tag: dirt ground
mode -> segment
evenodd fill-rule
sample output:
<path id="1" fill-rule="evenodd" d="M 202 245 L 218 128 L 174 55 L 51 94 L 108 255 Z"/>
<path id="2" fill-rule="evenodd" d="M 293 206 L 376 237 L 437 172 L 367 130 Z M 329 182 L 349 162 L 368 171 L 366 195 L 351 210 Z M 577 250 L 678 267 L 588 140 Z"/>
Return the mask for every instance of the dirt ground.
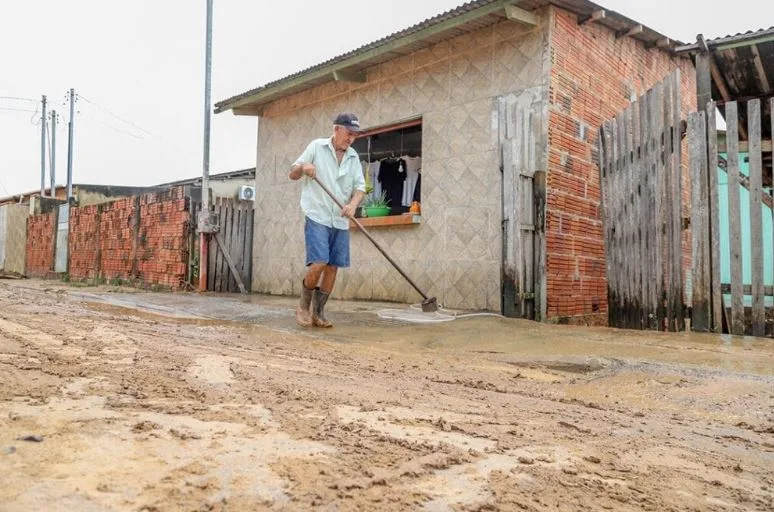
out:
<path id="1" fill-rule="evenodd" d="M 10 511 L 310 510 L 774 510 L 774 341 L 706 335 L 645 333 L 546 325 L 488 317 L 473 317 L 440 324 L 421 325 L 382 321 L 373 313 L 377 305 L 333 302 L 330 315 L 337 325 L 332 331 L 303 331 L 292 326 L 293 300 L 263 297 L 240 298 L 132 293 L 99 289 L 78 289 L 50 282 L 0 281 L 0 509 Z"/>

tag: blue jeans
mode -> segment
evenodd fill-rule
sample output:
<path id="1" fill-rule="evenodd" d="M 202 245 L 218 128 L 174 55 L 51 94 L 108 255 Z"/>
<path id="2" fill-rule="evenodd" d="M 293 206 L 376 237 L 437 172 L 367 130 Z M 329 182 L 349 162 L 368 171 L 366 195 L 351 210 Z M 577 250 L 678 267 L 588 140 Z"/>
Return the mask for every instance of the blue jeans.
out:
<path id="1" fill-rule="evenodd" d="M 349 234 L 349 230 L 342 230 L 320 224 L 306 217 L 305 222 L 306 265 L 308 266 L 314 263 L 323 263 L 337 267 L 350 267 Z"/>

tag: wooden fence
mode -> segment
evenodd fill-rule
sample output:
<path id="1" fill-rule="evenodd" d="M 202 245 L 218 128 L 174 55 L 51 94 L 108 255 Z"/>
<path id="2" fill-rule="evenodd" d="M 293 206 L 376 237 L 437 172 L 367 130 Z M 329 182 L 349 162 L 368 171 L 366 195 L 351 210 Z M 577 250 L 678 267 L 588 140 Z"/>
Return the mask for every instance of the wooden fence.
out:
<path id="1" fill-rule="evenodd" d="M 693 310 L 692 321 L 694 330 L 724 331 L 739 335 L 750 334 L 757 336 L 774 335 L 770 308 L 768 321 L 765 295 L 774 295 L 770 287 L 764 287 L 764 237 L 774 241 L 774 233 L 763 229 L 763 215 L 772 215 L 772 195 L 763 190 L 763 170 L 762 111 L 760 98 L 747 101 L 746 141 L 740 141 L 739 106 L 736 102 L 725 102 L 726 143 L 723 149 L 726 155 L 719 167 L 728 174 L 728 212 L 719 211 L 717 175 L 718 149 L 715 117 L 716 105 L 711 101 L 704 111 L 690 113 L 688 120 L 688 133 L 691 165 L 692 197 L 691 221 L 693 225 Z M 740 200 L 740 186 L 749 189 L 750 250 L 749 259 L 751 283 L 745 283 L 743 278 L 742 207 Z M 719 220 L 721 216 L 728 216 L 729 255 L 721 255 L 719 242 L 721 234 Z M 730 263 L 730 283 L 721 283 L 720 262 L 726 256 Z M 744 153 L 749 161 L 749 176 L 745 176 L 739 169 Z M 774 98 L 769 100 L 769 111 L 774 113 Z M 768 140 L 765 147 L 770 154 L 772 142 Z M 750 297 L 751 307 L 745 305 L 745 296 Z M 730 305 L 724 298 L 730 291 Z M 774 119 L 770 131 L 774 135 Z"/>
<path id="2" fill-rule="evenodd" d="M 634 102 L 614 119 L 604 123 L 599 132 L 599 155 L 608 279 L 608 297 L 609 325 L 637 329 L 684 330 L 684 288 L 682 272 L 682 242 L 681 119 L 680 74 L 678 70 Z"/>
<path id="3" fill-rule="evenodd" d="M 766 296 L 774 296 L 774 288 L 764 283 L 764 239 L 774 241 L 772 230 L 763 228 L 764 214 L 774 218 L 772 195 L 763 188 L 763 155 L 771 152 L 772 140 L 763 140 L 761 99 L 749 100 L 746 105 L 747 127 L 741 127 L 747 141 L 740 141 L 739 108 L 736 102 L 725 102 L 726 144 L 719 148 L 716 126 L 716 104 L 712 101 L 702 110 L 689 114 L 687 121 L 687 159 L 690 178 L 690 197 L 683 195 L 681 140 L 683 136 L 680 95 L 680 74 L 676 71 L 613 119 L 604 123 L 599 132 L 599 157 L 608 277 L 609 325 L 617 327 L 676 331 L 686 329 L 686 311 L 690 311 L 690 328 L 695 331 L 729 332 L 735 334 L 774 335 L 774 308 L 766 308 Z M 745 255 L 742 244 L 742 205 L 740 201 L 740 186 L 749 190 L 750 255 Z M 728 211 L 722 211 L 718 185 L 718 168 L 728 173 Z M 730 283 L 721 282 L 721 261 L 730 261 Z M 743 278 L 743 259 L 747 259 L 752 281 L 746 283 Z M 749 177 L 739 170 L 742 158 L 749 160 Z M 728 235 L 728 254 L 721 254 L 721 237 Z M 728 219 L 728 233 L 721 233 L 721 219 Z M 683 245 L 683 233 L 690 230 L 690 243 Z M 770 111 L 774 112 L 773 98 L 768 100 Z"/>
<path id="4" fill-rule="evenodd" d="M 227 251 L 247 291 L 250 289 L 252 262 L 252 248 L 254 211 L 252 201 L 239 201 L 234 199 L 216 198 L 212 211 L 218 215 L 220 229 L 218 234 L 210 237 L 208 251 L 207 290 L 217 292 L 240 292 L 240 288 L 223 251 Z M 197 218 L 196 216 L 201 209 L 201 203 L 192 203 L 192 218 Z M 219 240 L 223 243 L 222 249 Z"/>

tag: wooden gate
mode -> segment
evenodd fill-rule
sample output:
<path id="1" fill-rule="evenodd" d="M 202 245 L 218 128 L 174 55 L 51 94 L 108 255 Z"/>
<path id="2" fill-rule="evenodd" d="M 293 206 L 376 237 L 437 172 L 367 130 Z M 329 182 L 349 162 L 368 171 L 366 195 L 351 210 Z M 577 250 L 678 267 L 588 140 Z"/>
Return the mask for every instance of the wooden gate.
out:
<path id="1" fill-rule="evenodd" d="M 682 219 L 680 74 L 678 70 L 633 103 L 614 119 L 604 123 L 599 132 L 599 160 L 608 282 L 608 313 L 610 326 L 639 329 L 684 330 L 682 259 Z"/>
<path id="2" fill-rule="evenodd" d="M 540 320 L 545 312 L 545 307 L 541 287 L 545 273 L 543 255 L 544 235 L 545 173 L 547 166 L 547 143 L 542 124 L 545 102 L 539 87 L 498 98 L 499 135 L 502 181 L 502 313 L 506 316 Z"/>
<path id="3" fill-rule="evenodd" d="M 208 248 L 207 290 L 215 292 L 240 292 L 237 281 L 224 254 L 226 250 L 247 291 L 250 290 L 252 262 L 252 248 L 254 209 L 252 201 L 240 201 L 235 199 L 215 198 L 213 210 L 218 216 L 220 229 L 217 235 L 210 237 Z M 201 203 L 192 203 L 192 218 L 197 218 L 198 213 L 201 209 Z M 192 247 L 198 247 L 198 240 L 194 238 Z M 218 240 L 222 242 L 222 247 Z"/>

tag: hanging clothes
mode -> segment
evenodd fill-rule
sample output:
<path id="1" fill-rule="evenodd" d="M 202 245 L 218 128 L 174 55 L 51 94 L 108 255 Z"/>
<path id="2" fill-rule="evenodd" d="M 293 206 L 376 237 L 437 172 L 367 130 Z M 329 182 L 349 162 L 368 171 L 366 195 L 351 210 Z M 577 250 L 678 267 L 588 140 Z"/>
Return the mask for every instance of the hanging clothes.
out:
<path id="1" fill-rule="evenodd" d="M 367 188 L 372 188 L 372 191 L 368 195 L 368 197 L 379 197 L 381 194 L 381 185 L 378 179 L 379 168 L 380 166 L 380 161 L 376 160 L 371 162 L 364 160 L 361 163 L 363 167 Z"/>
<path id="2" fill-rule="evenodd" d="M 407 157 L 403 159 L 406 161 L 406 178 L 402 198 L 402 206 L 411 206 L 414 197 L 415 187 L 419 176 L 419 172 L 421 168 L 421 157 Z"/>
<path id="3" fill-rule="evenodd" d="M 381 189 L 385 194 L 389 205 L 394 209 L 402 206 L 402 202 L 404 185 L 407 176 L 406 167 L 406 161 L 402 159 L 393 159 L 391 158 L 380 161 L 378 180 L 381 185 Z"/>

